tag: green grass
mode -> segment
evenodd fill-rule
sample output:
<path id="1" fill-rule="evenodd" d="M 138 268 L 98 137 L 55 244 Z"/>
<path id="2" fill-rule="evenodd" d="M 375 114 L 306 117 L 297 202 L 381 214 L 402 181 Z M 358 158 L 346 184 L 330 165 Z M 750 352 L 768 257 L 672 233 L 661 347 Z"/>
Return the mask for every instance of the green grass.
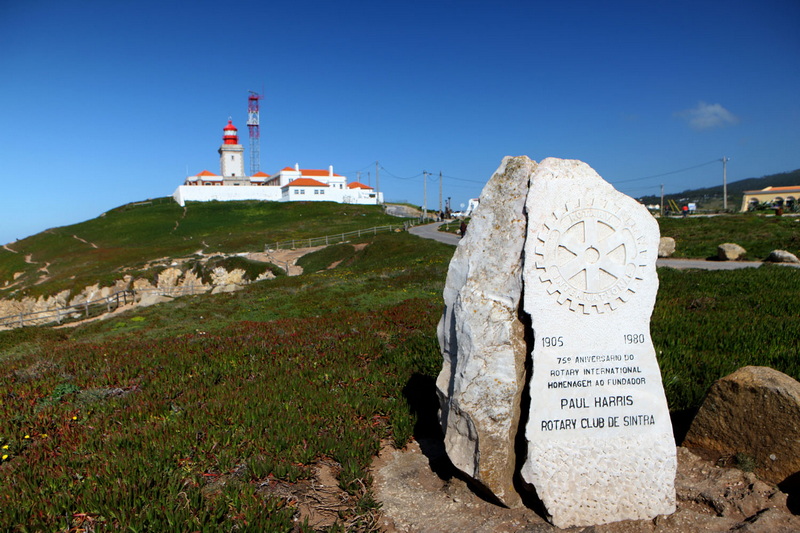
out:
<path id="1" fill-rule="evenodd" d="M 800 254 L 800 217 L 768 217 L 751 214 L 742 214 L 711 217 L 659 218 L 659 224 L 662 236 L 675 238 L 677 247 L 673 257 L 696 258 L 717 257 L 717 246 L 723 243 L 732 242 L 740 245 L 747 250 L 747 258 L 753 260 L 764 260 L 773 249 L 784 249 L 796 255 Z"/>
<path id="2" fill-rule="evenodd" d="M 16 254 L 0 248 L 0 298 L 14 298 L 54 294 L 65 289 L 81 288 L 99 282 L 108 285 L 128 271 L 135 274 L 154 259 L 188 257 L 195 253 L 262 251 L 265 244 L 285 240 L 315 237 L 340 233 L 398 222 L 397 218 L 384 215 L 381 206 L 359 206 L 322 202 L 189 202 L 185 209 L 168 199 L 159 199 L 143 205 L 132 204 L 111 210 L 97 218 L 79 224 L 51 229 L 11 244 Z M 36 285 L 41 273 L 37 270 L 47 265 L 50 281 Z M 23 273 L 20 286 L 4 288 L 18 272 Z M 36 264 L 26 264 L 24 258 L 28 254 Z"/>
<path id="3" fill-rule="evenodd" d="M 273 478 L 293 483 L 310 475 L 313 462 L 326 457 L 340 463 L 339 483 L 351 495 L 352 509 L 343 514 L 342 523 L 358 522 L 357 510 L 374 508 L 366 469 L 384 437 L 404 445 L 415 425 L 402 391 L 414 373 L 433 375 L 440 360 L 433 330 L 438 320 L 443 274 L 453 248 L 404 234 L 378 235 L 364 251 L 359 269 L 345 269 L 255 284 L 236 294 L 196 296 L 69 330 L 34 328 L 0 333 L 1 365 L 0 440 L 9 457 L 0 467 L 2 484 L 15 490 L 0 492 L 0 530 L 53 530 L 77 527 L 76 513 L 85 513 L 109 530 L 225 530 L 241 526 L 263 531 L 290 530 L 295 509 L 261 489 Z"/>
<path id="4" fill-rule="evenodd" d="M 0 332 L 0 447 L 8 457 L 0 466 L 0 531 L 65 531 L 92 522 L 96 530 L 162 531 L 291 530 L 295 507 L 269 490 L 277 479 L 292 486 L 309 477 L 315 462 L 324 458 L 339 463 L 338 482 L 348 496 L 348 509 L 341 514 L 339 527 L 367 528 L 367 511 L 374 509 L 367 466 L 385 437 L 402 446 L 414 432 L 420 416 L 434 417 L 438 407 L 429 390 L 442 365 L 434 330 L 442 310 L 441 294 L 448 263 L 455 248 L 402 233 L 374 235 L 358 253 L 351 245 L 339 245 L 308 257 L 309 269 L 319 272 L 253 284 L 236 293 L 187 297 L 69 329 L 29 328 Z M 767 266 L 739 271 L 705 272 L 659 269 L 660 287 L 651 327 L 670 408 L 676 412 L 697 407 L 712 381 L 746 364 L 770 366 L 799 379 L 798 352 L 800 270 Z M 345 261 L 330 271 L 327 266 L 341 258 Z"/>
<path id="5" fill-rule="evenodd" d="M 769 366 L 800 380 L 800 362 L 797 357 L 800 346 L 800 315 L 796 312 L 800 307 L 800 269 L 766 265 L 759 268 L 733 271 L 685 271 L 659 268 L 660 286 L 651 326 L 652 335 L 658 356 L 670 408 L 675 411 L 696 408 L 713 382 L 741 367 L 749 365 Z"/>
<path id="6" fill-rule="evenodd" d="M 302 267 L 304 273 L 311 273 L 326 269 L 337 263 L 346 265 L 354 260 L 356 253 L 355 247 L 351 244 L 347 243 L 343 243 L 326 247 L 322 249 L 304 256 L 297 261 L 298 266 Z"/>

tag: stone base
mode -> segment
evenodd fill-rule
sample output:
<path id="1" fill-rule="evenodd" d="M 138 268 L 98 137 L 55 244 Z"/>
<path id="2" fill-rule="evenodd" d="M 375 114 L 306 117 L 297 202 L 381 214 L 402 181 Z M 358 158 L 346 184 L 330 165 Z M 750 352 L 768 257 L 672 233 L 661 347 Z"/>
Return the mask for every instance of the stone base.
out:
<path id="1" fill-rule="evenodd" d="M 560 528 L 595 525 L 625 520 L 652 519 L 659 515 L 670 514 L 676 510 L 674 479 L 677 466 L 675 445 L 671 434 L 661 434 L 595 439 L 587 438 L 555 443 L 542 442 L 529 444 L 528 461 L 523 468 L 522 477 L 539 488 L 538 496 L 544 504 L 553 524 Z"/>

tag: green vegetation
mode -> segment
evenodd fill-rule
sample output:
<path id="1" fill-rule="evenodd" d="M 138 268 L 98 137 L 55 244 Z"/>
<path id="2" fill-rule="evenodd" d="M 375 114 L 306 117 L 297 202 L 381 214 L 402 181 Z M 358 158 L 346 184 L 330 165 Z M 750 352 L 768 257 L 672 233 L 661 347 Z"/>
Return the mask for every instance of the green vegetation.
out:
<path id="1" fill-rule="evenodd" d="M 187 297 L 69 329 L 29 328 L 0 332 L 0 486 L 0 531 L 64 531 L 75 529 L 148 531 L 293 530 L 296 501 L 285 494 L 302 493 L 317 461 L 333 461 L 347 506 L 334 529 L 371 530 L 374 503 L 367 467 L 385 437 L 402 447 L 438 409 L 432 387 L 441 365 L 435 330 L 441 313 L 441 292 L 453 248 L 401 232 L 364 238 L 365 247 L 342 243 L 309 255 L 300 262 L 309 273 L 253 284 L 236 293 Z M 799 345 L 800 270 L 767 265 L 757 269 L 711 272 L 659 269 L 660 287 L 651 328 L 670 408 L 677 412 L 694 410 L 713 381 L 745 365 L 766 365 L 800 379 Z M 789 221 L 744 218 L 744 223 L 766 224 L 762 239 L 777 243 Z M 702 247 L 703 231 L 687 232 L 698 219 L 667 221 L 684 234 L 677 241 Z M 132 208 L 120 214 L 171 208 L 158 203 Z M 719 237 L 706 227 L 705 236 L 714 241 Z M 225 240 L 209 234 L 206 242 Z M 242 258 L 226 258 L 229 267 Z"/>
<path id="2" fill-rule="evenodd" d="M 315 252 L 305 255 L 298 260 L 297 264 L 302 267 L 304 273 L 311 273 L 330 268 L 333 265 L 337 264 L 346 266 L 354 260 L 356 253 L 356 249 L 352 244 L 346 243 L 329 246 Z"/>
<path id="3" fill-rule="evenodd" d="M 250 286 L 236 294 L 189 297 L 69 331 L 35 328 L 0 333 L 0 446 L 6 446 L 0 472 L 3 487 L 15 487 L 0 493 L 0 530 L 65 530 L 82 525 L 88 516 L 96 528 L 115 530 L 221 530 L 288 531 L 293 527 L 294 504 L 270 491 L 279 482 L 298 487 L 316 461 L 327 457 L 339 464 L 339 485 L 348 494 L 350 510 L 341 513 L 340 522 L 353 529 L 369 529 L 369 511 L 375 508 L 366 469 L 383 438 L 391 437 L 399 447 L 409 439 L 415 423 L 403 392 L 413 375 L 435 376 L 440 357 L 433 332 L 438 319 L 443 276 L 452 248 L 405 234 L 378 235 L 359 256 L 359 269 L 340 268 L 313 275 L 279 279 Z"/>
<path id="4" fill-rule="evenodd" d="M 733 271 L 682 271 L 670 269 L 659 269 L 660 286 L 651 326 L 651 331 L 661 368 L 670 408 L 674 410 L 684 410 L 698 407 L 709 387 L 717 379 L 747 365 L 768 366 L 786 373 L 796 379 L 800 379 L 800 362 L 797 357 L 800 346 L 800 318 L 796 311 L 800 306 L 800 269 L 766 265 L 759 268 Z"/>
<path id="5" fill-rule="evenodd" d="M 260 276 L 268 271 L 277 276 L 285 275 L 285 271 L 274 264 L 251 260 L 244 257 L 237 256 L 221 257 L 214 257 L 204 262 L 198 260 L 190 262 L 187 266 L 199 278 L 205 283 L 211 283 L 212 277 L 212 273 L 215 268 L 224 268 L 226 271 L 231 272 L 236 269 L 245 271 L 244 279 L 249 282 L 253 282 Z"/>
<path id="6" fill-rule="evenodd" d="M 717 245 L 728 242 L 737 243 L 746 249 L 750 260 L 764 260 L 773 249 L 784 249 L 796 255 L 800 254 L 800 217 L 767 217 L 749 214 L 710 217 L 659 218 L 661 235 L 674 238 L 677 242 L 674 257 L 695 258 L 717 257 Z"/>
<path id="7" fill-rule="evenodd" d="M 399 219 L 383 214 L 382 207 L 347 205 L 325 202 L 207 202 L 189 203 L 183 209 L 170 199 L 159 199 L 154 201 L 122 206 L 86 222 L 49 230 L 8 245 L 16 254 L 0 248 L 0 298 L 48 295 L 67 289 L 79 288 L 99 282 L 108 285 L 125 273 L 136 274 L 147 267 L 147 262 L 160 258 L 186 258 L 196 253 L 262 251 L 265 244 L 285 240 L 323 236 L 394 223 Z M 42 273 L 39 268 L 47 268 L 48 281 L 35 285 Z M 15 273 L 23 273 L 18 284 L 12 284 Z M 24 258 L 29 255 L 34 263 L 28 265 Z"/>

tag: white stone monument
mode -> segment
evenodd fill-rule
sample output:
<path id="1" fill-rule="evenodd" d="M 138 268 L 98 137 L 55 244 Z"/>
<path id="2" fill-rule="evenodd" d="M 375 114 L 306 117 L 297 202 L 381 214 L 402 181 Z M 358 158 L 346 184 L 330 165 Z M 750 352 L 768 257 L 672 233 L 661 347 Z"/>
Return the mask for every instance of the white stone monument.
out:
<path id="1" fill-rule="evenodd" d="M 532 177 L 527 203 L 528 224 L 523 281 L 525 290 L 523 308 L 530 316 L 534 336 L 533 369 L 529 382 L 531 405 L 525 434 L 529 450 L 522 471 L 523 479 L 534 486 L 556 527 L 599 524 L 628 519 L 647 519 L 675 511 L 676 451 L 669 414 L 649 327 L 658 285 L 655 267 L 659 241 L 658 223 L 641 204 L 615 190 L 584 162 L 549 158 L 541 162 Z"/>
<path id="2" fill-rule="evenodd" d="M 444 294 L 445 308 L 438 332 L 445 364 L 437 380 L 446 450 L 454 464 L 509 507 L 522 504 L 515 486 L 530 485 L 544 505 L 552 523 L 560 527 L 593 525 L 628 519 L 647 519 L 675 511 L 676 453 L 667 406 L 648 326 L 658 285 L 655 269 L 659 238 L 657 223 L 642 205 L 615 190 L 583 162 L 549 158 L 538 165 L 526 157 L 506 158 L 485 188 L 471 222 L 451 261 Z M 527 451 L 520 473 L 514 449 L 522 432 Z M 527 386 L 531 405 L 523 404 L 522 389 Z M 530 319 L 528 335 L 525 330 L 526 317 Z M 531 372 L 525 374 L 526 356 Z"/>

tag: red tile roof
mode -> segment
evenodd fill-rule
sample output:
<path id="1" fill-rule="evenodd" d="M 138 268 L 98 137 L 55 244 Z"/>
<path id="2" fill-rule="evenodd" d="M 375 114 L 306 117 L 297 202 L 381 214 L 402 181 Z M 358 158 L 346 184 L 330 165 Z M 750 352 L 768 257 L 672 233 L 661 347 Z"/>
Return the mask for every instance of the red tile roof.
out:
<path id="1" fill-rule="evenodd" d="M 326 177 L 330 175 L 329 170 L 315 169 L 301 169 L 300 172 L 305 176 L 315 176 Z M 335 173 L 333 173 L 333 176 L 338 177 L 343 177 Z"/>
<path id="2" fill-rule="evenodd" d="M 203 171 L 197 174 L 197 176 L 212 176 L 216 177 L 217 175 L 210 172 L 211 171 L 204 170 Z"/>
<path id="3" fill-rule="evenodd" d="M 353 182 L 347 185 L 347 187 L 351 189 L 359 188 L 362 189 L 374 189 L 371 187 L 363 184 L 359 182 Z"/>
<path id="4" fill-rule="evenodd" d="M 328 187 L 328 185 L 319 181 L 315 180 L 311 178 L 299 178 L 294 180 L 285 186 L 305 186 L 324 187 Z"/>
<path id="5" fill-rule="evenodd" d="M 262 171 L 259 171 L 252 175 L 252 177 L 268 177 L 270 176 Z"/>

